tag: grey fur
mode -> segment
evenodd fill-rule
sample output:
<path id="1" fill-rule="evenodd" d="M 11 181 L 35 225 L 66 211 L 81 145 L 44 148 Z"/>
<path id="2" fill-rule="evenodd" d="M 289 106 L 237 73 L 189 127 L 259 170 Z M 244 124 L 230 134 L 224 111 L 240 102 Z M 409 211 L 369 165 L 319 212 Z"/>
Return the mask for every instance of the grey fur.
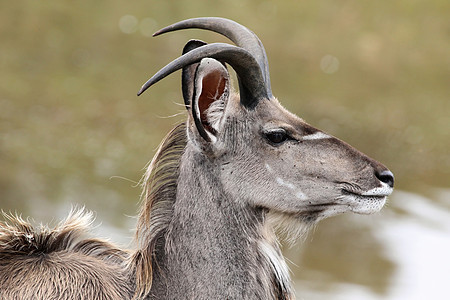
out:
<path id="1" fill-rule="evenodd" d="M 270 97 L 265 87 L 252 106 L 242 96 L 230 91 L 228 71 L 220 60 L 230 61 L 228 53 L 242 53 L 250 58 L 252 69 L 258 60 L 249 52 L 233 46 L 205 45 L 201 42 L 191 42 L 184 54 L 184 63 L 171 63 L 149 86 L 178 68 L 183 68 L 183 88 L 188 111 L 187 121 L 175 127 L 162 142 L 143 179 L 142 203 L 136 234 L 138 246 L 135 252 L 121 250 L 107 242 L 87 237 L 87 232 L 93 216 L 80 210 L 71 213 L 68 219 L 54 229 L 36 228 L 18 217 L 6 215 L 7 222 L 0 224 L 0 299 L 275 299 L 294 299 L 288 271 L 274 232 L 280 226 L 288 237 L 294 239 L 323 218 L 350 211 L 358 213 L 373 213 L 381 209 L 393 187 L 393 175 L 384 166 L 341 141 L 311 126 L 282 107 L 276 98 Z M 268 71 L 253 69 L 250 73 L 244 68 L 249 63 L 235 57 L 230 62 L 240 77 L 250 74 L 268 74 Z M 194 66 L 188 68 L 185 57 Z M 265 84 L 259 77 L 258 84 Z"/>

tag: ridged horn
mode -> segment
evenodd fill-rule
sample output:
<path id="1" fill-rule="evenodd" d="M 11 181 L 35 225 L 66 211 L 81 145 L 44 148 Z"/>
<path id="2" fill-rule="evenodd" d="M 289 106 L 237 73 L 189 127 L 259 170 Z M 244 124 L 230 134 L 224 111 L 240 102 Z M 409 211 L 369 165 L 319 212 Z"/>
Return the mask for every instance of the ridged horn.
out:
<path id="1" fill-rule="evenodd" d="M 262 71 L 266 88 L 267 94 L 272 97 L 269 69 L 267 56 L 263 45 L 257 35 L 244 26 L 234 21 L 228 19 L 217 17 L 204 17 L 202 18 L 196 18 L 184 20 L 168 26 L 156 32 L 153 36 L 155 36 L 169 32 L 183 29 L 194 28 L 214 31 L 225 36 L 235 43 L 237 46 L 245 49 L 252 54 L 258 63 Z"/>
<path id="2" fill-rule="evenodd" d="M 151 86 L 172 73 L 188 65 L 198 62 L 202 59 L 207 57 L 216 59 L 228 63 L 236 72 L 239 82 L 240 98 L 241 104 L 250 109 L 254 108 L 261 99 L 269 99 L 265 85 L 264 79 L 258 63 L 253 56 L 245 49 L 232 45 L 221 43 L 214 43 L 199 47 L 188 52 L 171 62 L 160 70 L 143 85 L 138 93 L 140 95 Z"/>

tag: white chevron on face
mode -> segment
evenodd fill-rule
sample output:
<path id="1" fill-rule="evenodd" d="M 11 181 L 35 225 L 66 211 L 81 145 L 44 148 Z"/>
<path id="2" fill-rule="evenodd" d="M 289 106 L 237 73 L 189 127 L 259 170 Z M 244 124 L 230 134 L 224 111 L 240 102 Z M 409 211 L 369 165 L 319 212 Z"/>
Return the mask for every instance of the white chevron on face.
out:
<path id="1" fill-rule="evenodd" d="M 305 140 L 315 140 L 328 139 L 332 137 L 322 132 L 319 131 L 312 134 L 304 136 L 303 137 L 302 139 Z"/>

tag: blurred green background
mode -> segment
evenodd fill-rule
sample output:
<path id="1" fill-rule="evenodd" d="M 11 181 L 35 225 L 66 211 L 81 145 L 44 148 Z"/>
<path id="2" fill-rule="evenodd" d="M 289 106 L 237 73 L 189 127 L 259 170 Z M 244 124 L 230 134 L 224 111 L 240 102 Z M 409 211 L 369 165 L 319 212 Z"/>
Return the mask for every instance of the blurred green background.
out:
<path id="1" fill-rule="evenodd" d="M 388 166 L 396 175 L 396 189 L 410 192 L 396 194 L 400 203 L 407 203 L 409 193 L 449 210 L 450 168 L 450 2 L 445 0 L 348 1 L 259 1 L 245 0 L 209 1 L 12 1 L 0 0 L 0 209 L 33 216 L 38 221 L 50 221 L 66 214 L 71 204 L 85 205 L 96 212 L 106 228 L 130 237 L 135 220 L 124 216 L 133 216 L 137 212 L 140 191 L 137 183 L 160 141 L 174 124 L 184 119 L 179 73 L 170 76 L 137 99 L 136 93 L 142 84 L 160 68 L 179 55 L 185 42 L 193 37 L 212 42 L 226 40 L 216 34 L 197 30 L 187 30 L 151 39 L 151 34 L 159 28 L 186 18 L 201 16 L 220 16 L 230 18 L 245 25 L 258 34 L 265 46 L 269 59 L 273 92 L 287 108 L 315 126 L 342 139 Z M 299 288 L 322 291 L 331 290 L 342 282 L 362 286 L 380 297 L 387 296 L 396 265 L 394 260 L 383 255 L 383 243 L 378 240 L 374 227 L 378 216 L 367 217 L 369 225 L 357 216 L 343 216 L 323 222 L 304 246 L 287 250 L 290 259 L 299 266 L 292 266 Z M 385 213 L 400 218 L 407 213 L 401 205 L 395 204 L 395 194 Z M 307 278 L 318 278 L 321 283 L 309 283 Z"/>

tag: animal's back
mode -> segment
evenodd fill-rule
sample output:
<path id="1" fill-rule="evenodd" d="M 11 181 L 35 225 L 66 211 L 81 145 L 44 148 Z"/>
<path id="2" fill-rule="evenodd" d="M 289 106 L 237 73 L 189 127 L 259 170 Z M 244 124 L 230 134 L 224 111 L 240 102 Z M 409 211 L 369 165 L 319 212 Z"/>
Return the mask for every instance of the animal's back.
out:
<path id="1" fill-rule="evenodd" d="M 107 242 L 96 239 L 83 238 L 92 220 L 92 215 L 79 210 L 71 213 L 69 217 L 57 227 L 51 230 L 44 228 L 35 228 L 29 223 L 18 217 L 6 216 L 8 223 L 0 223 L 0 300 L 19 299 L 131 299 L 133 286 L 125 266 L 127 261 L 128 253 L 115 247 Z"/>

